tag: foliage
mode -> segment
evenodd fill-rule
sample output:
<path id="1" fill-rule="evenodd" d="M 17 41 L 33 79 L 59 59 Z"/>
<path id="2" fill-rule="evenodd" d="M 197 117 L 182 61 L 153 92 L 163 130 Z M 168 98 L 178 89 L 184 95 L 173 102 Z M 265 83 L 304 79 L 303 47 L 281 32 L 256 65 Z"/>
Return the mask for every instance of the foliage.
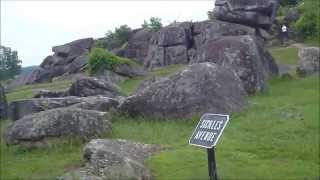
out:
<path id="1" fill-rule="evenodd" d="M 89 74 L 91 74 L 91 75 L 96 73 L 100 71 L 98 70 L 107 69 L 113 71 L 114 71 L 117 66 L 121 64 L 134 65 L 136 65 L 132 60 L 125 58 L 117 56 L 104 49 L 100 48 L 95 48 L 90 52 L 89 57 Z"/>
<path id="2" fill-rule="evenodd" d="M 214 15 L 214 11 L 212 10 L 213 11 L 208 11 L 207 14 L 208 20 L 216 20 L 216 19 Z"/>
<path id="3" fill-rule="evenodd" d="M 315 8 L 320 6 L 320 1 L 316 0 L 305 0 L 299 7 L 300 12 L 301 10 L 301 15 L 297 22 L 296 21 L 295 27 L 299 32 L 303 34 L 305 38 L 310 39 L 317 39 L 319 42 L 320 34 L 320 13 L 319 8 Z"/>
<path id="4" fill-rule="evenodd" d="M 124 43 L 128 41 L 130 34 L 132 30 L 131 29 L 128 25 L 122 25 L 119 27 L 115 28 L 115 30 L 114 31 L 110 31 L 110 30 L 106 33 L 104 38 L 100 38 L 96 40 L 95 39 L 94 47 L 101 48 L 105 48 L 109 50 L 113 50 L 112 49 L 121 47 Z"/>
<path id="5" fill-rule="evenodd" d="M 14 77 L 14 76 L 19 74 L 21 70 L 21 65 L 22 61 L 19 59 L 17 51 L 12 51 L 10 47 L 0 46 L 0 80 L 6 80 Z"/>
<path id="6" fill-rule="evenodd" d="M 281 0 L 280 3 L 281 6 L 294 6 L 296 5 L 301 1 L 303 0 Z"/>
<path id="7" fill-rule="evenodd" d="M 145 20 L 144 19 L 144 23 L 140 26 L 142 26 L 142 28 L 148 28 L 153 30 L 154 31 L 159 31 L 163 26 L 160 18 L 156 17 L 151 17 L 149 21 L 151 22 L 149 22 Z"/>

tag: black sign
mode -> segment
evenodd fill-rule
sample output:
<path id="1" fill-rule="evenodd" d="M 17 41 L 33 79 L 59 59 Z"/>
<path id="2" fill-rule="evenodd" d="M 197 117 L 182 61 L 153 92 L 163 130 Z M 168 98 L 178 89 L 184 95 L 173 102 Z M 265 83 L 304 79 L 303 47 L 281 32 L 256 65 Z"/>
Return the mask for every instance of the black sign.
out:
<path id="1" fill-rule="evenodd" d="M 204 114 L 201 118 L 191 137 L 190 136 L 189 144 L 202 147 L 209 148 L 213 148 L 217 143 L 219 139 L 223 132 L 223 131 L 229 120 L 229 115 L 215 114 Z"/>

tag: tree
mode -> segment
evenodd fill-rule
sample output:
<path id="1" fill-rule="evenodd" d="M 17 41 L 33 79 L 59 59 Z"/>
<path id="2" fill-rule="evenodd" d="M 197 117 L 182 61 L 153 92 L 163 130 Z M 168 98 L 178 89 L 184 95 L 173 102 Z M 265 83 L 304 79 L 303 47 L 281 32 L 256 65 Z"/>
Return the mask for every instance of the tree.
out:
<path id="1" fill-rule="evenodd" d="M 147 28 L 151 29 L 155 31 L 159 31 L 163 26 L 160 18 L 156 17 L 152 17 L 148 20 L 151 22 L 149 22 L 145 20 L 144 19 L 144 23 L 140 26 L 142 26 L 142 28 Z"/>
<path id="2" fill-rule="evenodd" d="M 216 19 L 214 15 L 214 12 L 212 11 L 208 11 L 207 14 L 209 20 L 215 20 Z"/>
<path id="3" fill-rule="evenodd" d="M 114 31 L 110 31 L 110 30 L 105 34 L 105 38 L 103 38 L 96 40 L 95 45 L 95 47 L 104 48 L 111 50 L 115 48 L 121 47 L 124 43 L 128 41 L 130 34 L 132 30 L 131 29 L 128 25 L 121 25 L 120 27 L 116 27 Z"/>
<path id="4" fill-rule="evenodd" d="M 0 46 L 0 80 L 6 80 L 14 77 L 14 76 L 19 74 L 21 70 L 21 61 L 18 56 L 18 52 L 16 51 L 12 51 L 10 47 Z"/>

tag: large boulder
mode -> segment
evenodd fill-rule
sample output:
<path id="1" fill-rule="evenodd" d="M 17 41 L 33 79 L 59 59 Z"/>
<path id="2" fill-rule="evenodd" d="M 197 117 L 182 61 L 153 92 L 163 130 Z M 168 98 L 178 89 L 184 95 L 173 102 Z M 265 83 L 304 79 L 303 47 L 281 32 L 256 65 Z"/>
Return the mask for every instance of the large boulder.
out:
<path id="1" fill-rule="evenodd" d="M 6 99 L 4 87 L 3 88 L 2 84 L 0 84 L 0 119 L 6 119 L 7 117 L 7 101 Z"/>
<path id="2" fill-rule="evenodd" d="M 254 37 L 245 35 L 247 36 L 225 36 L 219 39 L 215 40 L 211 40 L 206 43 L 200 50 L 197 58 L 195 63 L 208 62 L 213 62 L 225 67 L 230 67 L 234 69 L 237 73 L 241 80 L 243 81 L 244 87 L 248 93 L 262 92 L 265 88 L 265 80 L 269 74 L 277 74 L 278 70 L 277 66 L 272 57 L 268 52 L 261 47 L 258 41 Z"/>
<path id="3" fill-rule="evenodd" d="M 93 39 L 91 38 L 85 38 L 83 39 L 79 39 L 63 45 L 57 46 L 52 47 L 52 51 L 59 56 L 64 57 L 68 57 L 68 59 L 72 59 L 80 55 L 88 53 L 90 50 L 93 43 Z"/>
<path id="4" fill-rule="evenodd" d="M 32 145 L 38 143 L 45 142 L 48 138 L 55 137 L 61 137 L 72 136 L 81 138 L 86 139 L 100 135 L 103 133 L 111 131 L 111 124 L 108 120 L 106 114 L 102 112 L 90 110 L 86 110 L 74 108 L 57 108 L 59 109 L 54 109 L 37 113 L 32 115 L 26 116 L 12 123 L 6 130 L 4 134 L 5 142 L 9 145 L 13 144 Z"/>
<path id="5" fill-rule="evenodd" d="M 215 0 L 215 7 L 214 12 L 217 19 L 219 20 L 246 25 L 253 27 L 268 29 L 272 26 L 277 10 L 279 6 L 279 0 Z"/>
<path id="6" fill-rule="evenodd" d="M 201 114 L 206 112 L 217 113 L 228 113 L 241 110 L 247 105 L 246 98 L 247 93 L 244 89 L 241 81 L 234 71 L 212 63 L 201 63 L 190 65 L 182 71 L 176 74 L 156 81 L 142 88 L 133 95 L 128 97 L 120 106 L 120 111 L 128 114 L 132 116 L 147 116 L 163 118 L 186 118 L 196 114 Z"/>
<path id="7" fill-rule="evenodd" d="M 298 54 L 299 58 L 299 65 L 297 69 L 298 74 L 301 76 L 303 76 L 315 73 L 319 73 L 320 71 L 320 48 L 318 47 L 306 47 L 300 49 Z"/>
<path id="8" fill-rule="evenodd" d="M 111 110 L 115 110 L 119 103 L 116 99 L 101 96 L 85 97 L 77 97 L 69 96 L 71 97 L 48 98 L 41 98 L 29 99 L 14 101 L 10 104 L 9 109 L 9 117 L 13 120 L 17 120 L 27 115 L 34 114 L 42 111 L 46 111 L 52 109 L 69 107 L 70 106 L 79 108 L 83 109 L 94 110 L 105 112 L 107 112 Z"/>
<path id="9" fill-rule="evenodd" d="M 59 179 L 68 180 L 82 179 L 99 180 L 122 180 L 126 179 L 139 180 L 149 180 L 153 179 L 151 172 L 148 168 L 144 166 L 144 161 L 152 155 L 162 149 L 159 146 L 132 142 L 125 140 L 117 139 L 113 140 L 105 139 L 93 139 L 84 147 L 84 151 L 83 158 L 85 162 L 85 167 L 72 171 L 64 175 Z"/>
<path id="10" fill-rule="evenodd" d="M 111 83 L 95 78 L 91 78 L 87 77 L 88 78 L 83 78 L 76 81 L 72 84 L 69 90 L 69 95 L 74 96 L 84 97 L 89 96 L 101 95 L 113 98 L 113 97 L 117 97 L 122 95 L 122 93 L 120 93 L 119 87 Z"/>

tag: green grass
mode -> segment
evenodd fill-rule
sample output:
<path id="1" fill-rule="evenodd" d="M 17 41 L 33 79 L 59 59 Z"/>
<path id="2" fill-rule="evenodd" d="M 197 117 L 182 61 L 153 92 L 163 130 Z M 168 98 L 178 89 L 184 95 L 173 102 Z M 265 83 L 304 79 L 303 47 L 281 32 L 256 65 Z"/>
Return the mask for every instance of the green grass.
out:
<path id="1" fill-rule="evenodd" d="M 320 167 L 319 164 L 319 96 L 318 92 L 319 86 L 319 79 L 316 75 L 305 79 L 296 78 L 292 80 L 285 80 L 275 79 L 270 81 L 270 87 L 267 93 L 255 96 L 249 98 L 250 106 L 246 111 L 232 115 L 229 123 L 217 147 L 218 176 L 222 179 L 314 179 L 320 175 L 318 171 Z M 156 155 L 147 162 L 157 179 L 207 179 L 207 171 L 206 150 L 188 145 L 188 140 L 199 118 L 195 118 L 191 121 L 167 121 L 143 120 L 117 117 L 113 123 L 113 137 L 130 139 L 145 142 L 165 145 L 169 150 Z"/>
<path id="2" fill-rule="evenodd" d="M 319 83 L 319 78 L 315 75 L 304 79 L 295 77 L 295 79 L 289 80 L 274 79 L 270 81 L 269 90 L 264 94 L 260 94 L 249 98 L 250 105 L 247 110 L 240 113 L 232 114 L 231 119 L 217 147 L 216 154 L 217 158 L 218 174 L 221 179 L 316 179 L 319 175 L 319 103 Z M 170 120 L 162 121 L 151 119 L 133 119 L 116 115 L 112 120 L 113 124 L 112 138 L 123 138 L 146 143 L 160 144 L 169 149 L 154 156 L 146 162 L 151 169 L 157 180 L 168 179 L 207 179 L 207 162 L 205 149 L 189 146 L 188 140 L 197 122 L 199 117 L 194 117 L 189 120 Z M 67 167 L 77 164 L 81 164 L 81 145 L 66 143 L 50 149 L 42 149 L 26 150 L 17 146 L 7 147 L 2 140 L 1 149 L 1 176 L 7 179 L 51 179 L 62 174 Z M 105 137 L 110 138 L 110 135 Z"/>
<path id="3" fill-rule="evenodd" d="M 70 87 L 71 85 L 71 81 L 56 81 L 58 82 L 49 83 L 45 83 L 29 85 L 22 86 L 13 90 L 6 95 L 9 103 L 16 100 L 23 99 L 32 98 L 34 95 L 35 90 L 45 89 L 50 90 L 57 90 L 66 89 Z"/>
<path id="4" fill-rule="evenodd" d="M 270 51 L 272 55 L 278 63 L 281 63 L 294 65 L 298 64 L 298 48 L 294 47 L 274 47 L 276 48 L 271 48 Z"/>

